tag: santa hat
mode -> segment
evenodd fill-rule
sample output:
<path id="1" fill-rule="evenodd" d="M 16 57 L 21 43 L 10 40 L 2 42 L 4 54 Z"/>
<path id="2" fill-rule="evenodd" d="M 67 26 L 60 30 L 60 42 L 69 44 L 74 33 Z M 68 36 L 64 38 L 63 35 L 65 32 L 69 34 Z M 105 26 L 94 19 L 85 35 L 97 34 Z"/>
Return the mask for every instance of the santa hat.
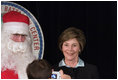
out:
<path id="1" fill-rule="evenodd" d="M 14 32 L 17 32 L 15 31 L 20 32 L 22 31 L 23 32 L 27 31 L 26 32 L 30 31 L 29 30 L 28 28 L 29 22 L 29 18 L 25 15 L 24 15 L 19 12 L 14 11 L 10 11 L 10 12 L 4 14 L 3 17 L 3 30 L 10 30 Z"/>
<path id="2" fill-rule="evenodd" d="M 11 11 L 3 15 L 3 23 L 12 22 L 23 22 L 29 25 L 29 18 L 26 16 L 18 12 L 14 11 Z"/>

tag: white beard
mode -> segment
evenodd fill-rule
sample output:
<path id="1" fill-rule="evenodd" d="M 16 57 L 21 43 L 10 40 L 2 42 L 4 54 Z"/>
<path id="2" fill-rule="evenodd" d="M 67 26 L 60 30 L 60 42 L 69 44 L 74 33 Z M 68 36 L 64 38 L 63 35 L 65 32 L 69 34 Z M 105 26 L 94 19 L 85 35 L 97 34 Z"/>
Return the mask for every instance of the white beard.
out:
<path id="1" fill-rule="evenodd" d="M 16 42 L 12 41 L 8 35 L 6 35 L 6 32 L 4 36 L 2 33 L 1 44 L 1 66 L 2 70 L 1 68 L 2 71 L 7 70 L 5 69 L 15 70 L 16 73 L 18 73 L 19 78 L 23 78 L 21 79 L 25 78 L 23 79 L 27 78 L 26 71 L 27 65 L 32 62 L 35 58 L 32 53 L 31 42 L 30 38 L 26 38 L 25 42 Z"/>

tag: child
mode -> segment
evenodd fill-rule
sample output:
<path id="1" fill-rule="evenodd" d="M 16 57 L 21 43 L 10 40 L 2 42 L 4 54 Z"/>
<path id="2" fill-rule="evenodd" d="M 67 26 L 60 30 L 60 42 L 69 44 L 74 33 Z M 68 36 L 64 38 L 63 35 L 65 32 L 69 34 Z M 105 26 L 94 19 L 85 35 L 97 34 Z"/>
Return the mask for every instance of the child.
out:
<path id="1" fill-rule="evenodd" d="M 47 79 L 51 78 L 52 70 L 50 65 L 46 60 L 42 59 L 38 60 L 35 60 L 27 66 L 27 70 L 26 71 L 29 79 Z"/>

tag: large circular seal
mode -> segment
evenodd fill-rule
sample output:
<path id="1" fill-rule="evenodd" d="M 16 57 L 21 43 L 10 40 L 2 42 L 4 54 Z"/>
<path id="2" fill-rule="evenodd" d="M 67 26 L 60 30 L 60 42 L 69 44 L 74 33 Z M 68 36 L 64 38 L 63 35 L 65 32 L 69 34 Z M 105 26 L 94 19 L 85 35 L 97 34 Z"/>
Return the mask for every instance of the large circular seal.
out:
<path id="1" fill-rule="evenodd" d="M 12 2 L 2 1 L 1 4 L 1 15 L 3 15 L 3 14 L 8 12 L 11 11 L 17 11 L 22 13 L 23 14 L 28 16 L 30 20 L 30 26 L 29 24 L 31 36 L 32 38 L 32 43 L 33 41 L 32 45 L 33 55 L 35 55 L 37 59 L 42 59 L 43 58 L 44 48 L 44 39 L 41 27 L 36 19 L 33 15 L 34 14 L 32 14 L 26 9 L 20 5 L 17 4 Z M 1 22 L 2 24 L 2 19 Z"/>

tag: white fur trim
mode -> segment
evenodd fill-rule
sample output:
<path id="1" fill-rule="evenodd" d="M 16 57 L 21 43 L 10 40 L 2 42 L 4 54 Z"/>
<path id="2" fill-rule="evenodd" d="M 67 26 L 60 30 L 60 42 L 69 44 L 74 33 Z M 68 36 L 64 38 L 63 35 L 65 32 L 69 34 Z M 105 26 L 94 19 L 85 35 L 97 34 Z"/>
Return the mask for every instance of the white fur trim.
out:
<path id="1" fill-rule="evenodd" d="M 6 22 L 8 23 L 3 23 L 3 27 L 2 27 L 4 31 L 11 31 L 11 33 L 22 33 L 20 34 L 24 33 L 28 33 L 29 32 L 29 28 L 28 24 L 21 22 Z"/>

